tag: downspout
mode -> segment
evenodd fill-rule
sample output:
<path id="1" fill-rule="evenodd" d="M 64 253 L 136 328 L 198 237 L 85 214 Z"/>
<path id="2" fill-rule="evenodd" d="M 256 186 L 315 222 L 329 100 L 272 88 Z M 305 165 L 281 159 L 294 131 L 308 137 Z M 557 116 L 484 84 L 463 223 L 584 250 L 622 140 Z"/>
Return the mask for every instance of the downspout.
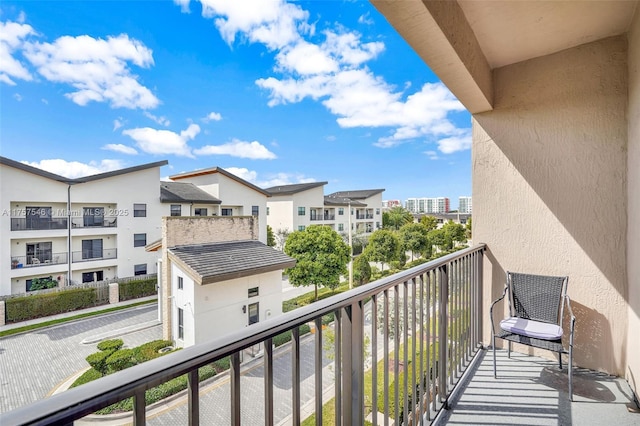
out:
<path id="1" fill-rule="evenodd" d="M 71 208 L 71 200 L 70 193 L 71 185 L 72 184 L 68 183 L 67 209 L 67 216 L 68 220 L 67 227 L 67 241 L 68 251 L 67 274 L 67 285 L 71 285 L 72 271 L 72 257 L 71 230 L 72 226 L 71 219 L 72 221 Z"/>

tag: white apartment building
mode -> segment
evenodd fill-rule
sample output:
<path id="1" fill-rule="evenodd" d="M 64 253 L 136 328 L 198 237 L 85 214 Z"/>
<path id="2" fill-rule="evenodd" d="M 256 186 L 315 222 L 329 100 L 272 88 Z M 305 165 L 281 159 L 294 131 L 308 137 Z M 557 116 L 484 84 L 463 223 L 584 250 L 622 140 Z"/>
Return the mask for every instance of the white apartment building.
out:
<path id="1" fill-rule="evenodd" d="M 162 161 L 76 179 L 71 179 L 41 170 L 4 157 L 0 157 L 0 266 L 0 296 L 28 292 L 35 278 L 54 279 L 61 287 L 68 282 L 88 282 L 157 272 L 155 255 L 145 251 L 145 244 L 161 237 L 160 222 L 162 208 L 158 183 L 160 179 L 160 168 L 169 162 Z"/>
<path id="2" fill-rule="evenodd" d="M 450 200 L 446 197 L 438 197 L 434 198 L 408 198 L 405 202 L 405 209 L 415 214 L 426 213 L 438 213 L 440 214 L 449 212 L 450 208 Z"/>
<path id="3" fill-rule="evenodd" d="M 220 206 L 222 201 L 191 183 L 183 182 L 160 182 L 160 200 L 163 205 L 163 216 L 216 216 L 220 215 Z"/>
<path id="4" fill-rule="evenodd" d="M 267 199 L 270 195 L 268 192 L 238 177 L 219 167 L 214 167 L 206 169 L 198 170 L 170 176 L 171 182 L 190 183 L 217 199 L 221 203 L 217 203 L 214 199 L 194 201 L 193 207 L 188 200 L 185 204 L 189 204 L 190 212 L 195 215 L 195 208 L 207 209 L 206 215 L 203 209 L 199 211 L 203 215 L 238 216 L 258 216 L 259 228 L 259 240 L 265 244 L 267 240 L 266 219 Z M 172 187 L 173 191 L 177 191 L 177 187 Z M 186 215 L 181 208 L 181 215 Z M 169 204 L 180 204 L 169 201 Z M 194 199 L 200 197 L 196 193 Z M 207 206 L 212 206 L 210 212 Z M 178 215 L 176 210 L 173 215 Z M 213 206 L 217 206 L 217 211 Z"/>
<path id="5" fill-rule="evenodd" d="M 470 196 L 462 196 L 460 197 L 459 198 L 459 206 L 458 210 L 460 213 L 471 214 L 472 212 L 472 197 Z"/>
<path id="6" fill-rule="evenodd" d="M 340 233 L 348 233 L 350 223 L 352 233 L 367 235 L 382 227 L 382 189 L 347 191 L 336 192 L 325 196 L 323 189 L 327 182 L 319 182 L 278 186 L 265 189 L 271 196 L 267 203 L 268 207 L 267 223 L 275 233 L 303 230 L 310 225 L 324 225 Z"/>

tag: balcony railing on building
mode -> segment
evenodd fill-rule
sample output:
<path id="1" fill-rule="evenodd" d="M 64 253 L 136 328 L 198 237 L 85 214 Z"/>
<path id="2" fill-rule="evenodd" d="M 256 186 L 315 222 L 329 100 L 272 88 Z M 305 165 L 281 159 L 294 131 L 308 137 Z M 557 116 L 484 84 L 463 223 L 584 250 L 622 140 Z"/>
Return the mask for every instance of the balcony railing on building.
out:
<path id="1" fill-rule="evenodd" d="M 117 217 L 113 217 L 90 215 L 86 215 L 82 217 L 75 217 L 71 219 L 72 228 L 106 228 L 117 227 Z"/>
<path id="2" fill-rule="evenodd" d="M 94 250 L 90 250 L 74 251 L 72 254 L 72 263 L 82 262 L 102 260 L 115 259 L 117 258 L 117 248 L 112 248 L 110 249 Z"/>
<path id="3" fill-rule="evenodd" d="M 335 214 L 314 215 L 313 215 L 313 213 L 310 217 L 310 220 L 313 221 L 320 221 L 324 220 L 326 221 L 331 220 L 335 220 Z"/>
<path id="4" fill-rule="evenodd" d="M 34 216 L 35 217 L 17 218 L 11 218 L 11 231 L 32 230 L 56 230 L 67 229 L 68 218 L 64 217 L 59 217 L 45 218 Z"/>
<path id="5" fill-rule="evenodd" d="M 61 253 L 43 253 L 35 255 L 19 256 L 11 256 L 11 269 L 15 269 L 62 264 L 66 264 L 68 259 L 66 251 Z"/>
<path id="6" fill-rule="evenodd" d="M 232 425 L 250 424 L 257 414 L 264 419 L 264 424 L 279 423 L 283 407 L 291 423 L 300 424 L 303 414 L 301 408 L 303 403 L 315 406 L 316 424 L 323 424 L 323 405 L 331 399 L 335 402 L 334 417 L 325 420 L 333 424 L 363 425 L 368 415 L 374 425 L 380 424 L 379 415 L 396 425 L 429 422 L 446 403 L 452 390 L 480 347 L 481 329 L 482 261 L 484 245 L 466 249 L 306 306 L 202 344 L 193 346 L 69 390 L 5 414 L 2 420 L 9 424 L 68 424 L 122 399 L 133 397 L 133 423 L 139 426 L 146 423 L 145 391 L 178 376 L 187 375 L 188 424 L 200 424 L 201 400 L 198 369 L 219 359 L 230 357 L 229 405 L 214 410 L 226 410 Z M 265 404 L 241 404 L 243 392 L 250 392 L 241 388 L 241 351 L 259 344 L 264 348 L 262 374 L 252 374 L 252 381 L 262 378 L 263 390 L 259 397 Z M 284 332 L 291 332 L 290 352 L 291 380 L 290 403 L 282 404 L 281 386 L 283 377 L 274 378 L 273 338 Z M 314 357 L 304 360 L 314 365 L 312 397 L 302 390 L 300 326 L 313 322 L 316 331 L 313 337 Z M 333 396 L 322 398 L 328 384 L 322 373 L 327 351 L 332 353 Z M 323 320 L 328 314 L 335 318 L 328 330 L 323 330 Z"/>

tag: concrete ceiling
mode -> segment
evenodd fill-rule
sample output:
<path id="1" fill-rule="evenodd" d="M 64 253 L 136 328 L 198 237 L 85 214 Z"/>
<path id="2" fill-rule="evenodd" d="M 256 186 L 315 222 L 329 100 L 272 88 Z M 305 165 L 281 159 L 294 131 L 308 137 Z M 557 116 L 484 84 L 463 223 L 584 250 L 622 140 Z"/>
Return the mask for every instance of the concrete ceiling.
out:
<path id="1" fill-rule="evenodd" d="M 563 1 L 495 1 L 459 0 L 458 2 L 491 68 L 495 68 L 556 52 L 600 39 L 625 33 L 629 28 L 637 2 L 628 0 L 620 1 L 587 1 L 583 0 Z"/>

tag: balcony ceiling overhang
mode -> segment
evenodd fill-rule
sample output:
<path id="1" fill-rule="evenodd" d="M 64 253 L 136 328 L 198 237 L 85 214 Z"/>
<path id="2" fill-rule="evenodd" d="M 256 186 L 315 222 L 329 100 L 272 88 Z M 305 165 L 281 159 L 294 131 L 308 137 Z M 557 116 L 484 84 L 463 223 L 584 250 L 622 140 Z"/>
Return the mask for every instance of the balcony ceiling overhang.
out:
<path id="1" fill-rule="evenodd" d="M 474 0 L 419 1 L 371 0 L 374 5 L 403 37 L 441 80 L 452 91 L 472 114 L 493 109 L 492 70 L 501 67 L 534 58 L 543 56 L 580 45 L 627 32 L 639 2 L 634 0 L 610 1 L 481 1 Z"/>

